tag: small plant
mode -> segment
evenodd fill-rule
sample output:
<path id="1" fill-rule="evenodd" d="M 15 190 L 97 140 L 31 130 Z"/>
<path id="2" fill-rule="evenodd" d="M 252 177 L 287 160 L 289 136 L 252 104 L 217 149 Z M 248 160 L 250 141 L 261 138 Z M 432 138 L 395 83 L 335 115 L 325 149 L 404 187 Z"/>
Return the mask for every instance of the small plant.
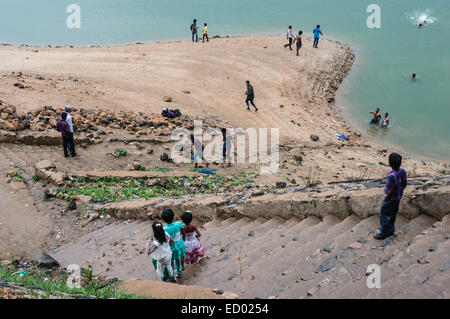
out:
<path id="1" fill-rule="evenodd" d="M 36 175 L 33 175 L 32 179 L 34 179 L 32 180 L 36 182 L 39 181 L 39 177 L 35 174 Z"/>
<path id="2" fill-rule="evenodd" d="M 165 166 L 161 167 L 157 166 L 155 166 L 155 168 L 149 170 L 151 171 L 158 172 L 167 173 L 169 170 L 169 168 Z"/>
<path id="3" fill-rule="evenodd" d="M 316 177 L 316 171 L 311 167 L 310 166 L 307 177 L 304 178 L 305 187 L 308 188 L 313 186 L 317 184 Z"/>

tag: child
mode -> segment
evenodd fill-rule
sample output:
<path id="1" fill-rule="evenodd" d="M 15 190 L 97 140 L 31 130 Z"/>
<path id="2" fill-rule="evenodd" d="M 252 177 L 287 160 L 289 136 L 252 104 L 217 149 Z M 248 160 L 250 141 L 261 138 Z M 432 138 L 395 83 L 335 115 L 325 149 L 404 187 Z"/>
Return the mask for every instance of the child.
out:
<path id="1" fill-rule="evenodd" d="M 382 240 L 394 234 L 395 228 L 395 222 L 403 192 L 407 185 L 407 175 L 404 169 L 400 168 L 402 161 L 402 156 L 396 153 L 392 153 L 389 157 L 389 164 L 393 170 L 387 176 L 384 192 L 386 196 L 383 201 L 380 213 L 380 228 L 374 236 L 375 239 Z"/>
<path id="2" fill-rule="evenodd" d="M 209 42 L 208 34 L 208 30 L 207 23 L 204 23 L 203 34 L 203 43 L 205 39 L 206 36 L 207 42 Z"/>
<path id="3" fill-rule="evenodd" d="M 182 268 L 182 260 L 186 253 L 185 245 L 182 237 L 183 235 L 182 231 L 183 227 L 183 222 L 173 222 L 174 217 L 174 213 L 172 209 L 164 209 L 162 216 L 163 220 L 168 224 L 163 228 L 170 236 L 173 242 L 170 246 L 172 253 L 172 259 L 176 268 L 176 277 L 179 278 L 181 277 Z"/>
<path id="4" fill-rule="evenodd" d="M 171 238 L 168 233 L 164 231 L 162 224 L 158 222 L 154 222 L 152 226 L 154 235 L 147 243 L 146 248 L 147 253 L 153 260 L 154 265 L 157 273 L 161 281 L 166 281 L 166 276 L 165 271 L 172 282 L 175 282 L 172 264 L 172 255 L 171 246 L 172 242 Z"/>
<path id="5" fill-rule="evenodd" d="M 302 45 L 302 37 L 301 37 L 303 32 L 301 31 L 300 30 L 298 34 L 294 40 L 295 43 L 296 41 L 296 46 L 297 54 L 295 55 L 299 56 L 299 50 L 301 49 Z"/>
<path id="6" fill-rule="evenodd" d="M 204 257 L 204 249 L 201 244 L 199 238 L 201 234 L 196 226 L 192 222 L 193 217 L 191 211 L 187 211 L 182 214 L 181 218 L 184 224 L 183 228 L 184 238 L 186 250 L 186 256 L 184 259 L 184 263 L 189 264 L 193 264 L 199 260 L 197 259 Z"/>
<path id="7" fill-rule="evenodd" d="M 389 122 L 388 113 L 385 113 L 384 119 L 382 124 L 381 127 L 382 128 L 387 128 L 389 126 Z"/>

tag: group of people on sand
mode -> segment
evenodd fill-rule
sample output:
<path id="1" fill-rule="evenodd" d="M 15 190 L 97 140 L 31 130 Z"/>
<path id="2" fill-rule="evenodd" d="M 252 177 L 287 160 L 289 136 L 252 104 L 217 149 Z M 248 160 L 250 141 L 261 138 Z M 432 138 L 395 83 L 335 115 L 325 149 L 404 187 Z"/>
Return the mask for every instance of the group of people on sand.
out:
<path id="1" fill-rule="evenodd" d="M 300 30 L 296 36 L 294 36 L 292 26 L 289 26 L 286 34 L 286 38 L 288 41 L 288 43 L 284 45 L 284 49 L 285 48 L 289 47 L 291 51 L 292 49 L 292 45 L 296 44 L 296 55 L 299 56 L 299 52 L 302 46 L 302 37 L 303 31 Z M 314 36 L 313 44 L 313 48 L 318 48 L 318 44 L 320 39 L 321 34 L 323 37 L 323 34 L 321 30 L 320 25 L 317 25 L 315 29 L 313 31 L 313 38 Z"/>
<path id="2" fill-rule="evenodd" d="M 197 19 L 194 19 L 192 24 L 191 24 L 190 28 L 192 35 L 192 42 L 198 42 L 198 32 Z M 202 42 L 205 42 L 205 38 L 209 43 L 208 31 L 208 28 L 207 23 L 204 23 L 203 32 Z"/>
<path id="3" fill-rule="evenodd" d="M 157 274 L 161 281 L 167 281 L 176 282 L 176 278 L 181 278 L 182 273 L 185 269 L 185 265 L 192 265 L 205 256 L 205 252 L 200 240 L 201 234 L 197 226 L 192 222 L 193 216 L 190 211 L 185 211 L 181 216 L 182 221 L 174 221 L 175 216 L 172 209 L 167 208 L 163 210 L 161 217 L 166 224 L 165 226 L 160 222 L 157 221 L 152 224 L 153 235 L 148 241 L 146 245 L 146 253 L 152 258 L 152 262 Z"/>
<path id="4" fill-rule="evenodd" d="M 378 125 L 380 124 L 381 116 L 380 112 L 380 108 L 377 108 L 374 112 L 370 112 L 368 113 L 373 114 L 373 118 L 370 122 L 369 124 L 373 124 Z M 384 118 L 381 125 L 381 128 L 387 128 L 389 125 L 389 114 L 387 113 L 385 113 Z"/>

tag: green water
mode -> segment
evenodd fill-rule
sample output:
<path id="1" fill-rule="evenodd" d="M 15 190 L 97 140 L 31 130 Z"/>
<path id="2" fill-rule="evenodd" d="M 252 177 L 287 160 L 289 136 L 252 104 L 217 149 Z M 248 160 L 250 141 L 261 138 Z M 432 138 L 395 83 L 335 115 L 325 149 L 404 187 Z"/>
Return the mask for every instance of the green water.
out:
<path id="1" fill-rule="evenodd" d="M 139 42 L 190 39 L 189 26 L 193 18 L 198 18 L 200 25 L 208 21 L 210 35 L 284 34 L 287 25 L 293 25 L 295 30 L 302 29 L 309 35 L 316 24 L 320 24 L 326 37 L 338 39 L 350 44 L 357 52 L 357 61 L 340 92 L 337 106 L 345 108 L 345 114 L 352 124 L 363 132 L 385 143 L 393 144 L 410 153 L 445 160 L 450 159 L 450 127 L 447 123 L 450 117 L 450 2 L 446 0 L 379 0 L 375 1 L 381 8 L 381 29 L 369 29 L 366 24 L 368 2 L 360 0 L 287 0 L 283 1 L 265 0 L 189 0 L 46 0 L 32 1 L 0 0 L 0 42 L 36 45 L 87 45 L 91 44 L 110 45 Z M 391 127 L 386 131 L 367 126 L 370 119 L 369 112 L 378 106 L 390 115 Z M 69 29 L 66 25 L 66 7 L 73 2 L 81 7 L 81 29 Z M 427 11 L 429 16 L 433 17 L 425 28 L 419 30 L 410 18 Z M 406 77 L 412 73 L 417 73 L 419 81 L 412 83 Z"/>

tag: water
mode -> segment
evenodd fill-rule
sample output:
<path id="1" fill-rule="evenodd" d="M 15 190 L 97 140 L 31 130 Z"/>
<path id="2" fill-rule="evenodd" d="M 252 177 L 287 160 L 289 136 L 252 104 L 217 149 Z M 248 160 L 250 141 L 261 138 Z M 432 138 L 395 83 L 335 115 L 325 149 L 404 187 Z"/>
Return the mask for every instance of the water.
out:
<path id="1" fill-rule="evenodd" d="M 450 4 L 448 0 L 376 0 L 377 4 L 381 7 L 382 29 L 370 29 L 366 26 L 368 2 L 357 0 L 322 0 L 318 3 L 307 0 L 226 0 L 69 0 L 46 0 L 32 1 L 0 0 L 0 42 L 36 45 L 115 45 L 128 43 L 186 39 L 190 37 L 189 26 L 193 18 L 198 18 L 200 26 L 207 21 L 211 35 L 284 34 L 286 27 L 291 24 L 295 30 L 303 29 L 309 35 L 316 24 L 320 24 L 327 37 L 339 39 L 352 45 L 357 53 L 357 63 L 340 91 L 338 106 L 345 106 L 345 114 L 353 125 L 379 141 L 395 145 L 414 154 L 445 160 L 450 159 L 450 106 Z M 386 131 L 367 126 L 370 119 L 369 113 L 378 106 L 390 115 L 391 127 Z M 66 24 L 66 8 L 71 2 L 81 6 L 81 29 L 67 29 Z M 407 77 L 416 72 L 419 80 L 413 83 Z M 416 24 L 426 20 L 426 27 L 419 29 Z"/>

